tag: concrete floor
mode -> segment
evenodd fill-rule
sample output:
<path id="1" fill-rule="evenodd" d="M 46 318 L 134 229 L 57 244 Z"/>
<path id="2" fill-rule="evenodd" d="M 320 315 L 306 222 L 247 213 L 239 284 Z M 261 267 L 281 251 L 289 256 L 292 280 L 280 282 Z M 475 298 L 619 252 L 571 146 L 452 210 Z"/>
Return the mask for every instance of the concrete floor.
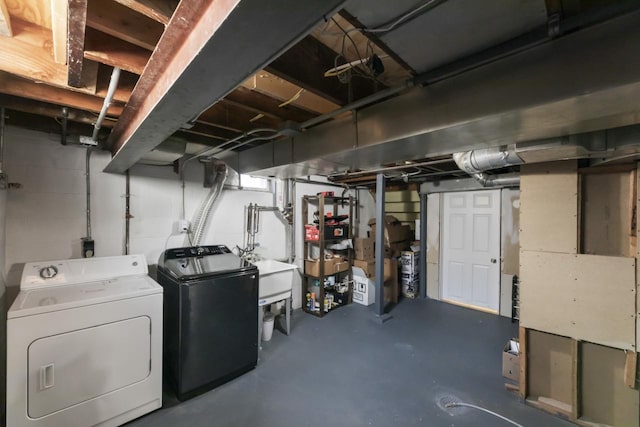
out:
<path id="1" fill-rule="evenodd" d="M 264 343 L 258 367 L 245 375 L 207 393 L 179 404 L 168 392 L 162 409 L 132 422 L 128 426 L 208 426 L 431 426 L 509 426 L 507 422 L 471 408 L 441 409 L 442 403 L 453 400 L 475 404 L 499 413 L 525 426 L 568 426 L 572 424 L 520 403 L 516 395 L 505 390 L 501 370 L 501 351 L 508 338 L 516 335 L 517 329 L 508 319 L 431 300 L 403 300 L 391 313 L 393 318 L 383 325 L 375 324 L 372 309 L 355 304 L 341 308 L 321 319 L 298 311 L 293 314 L 291 337 L 275 331 L 271 341 Z"/>

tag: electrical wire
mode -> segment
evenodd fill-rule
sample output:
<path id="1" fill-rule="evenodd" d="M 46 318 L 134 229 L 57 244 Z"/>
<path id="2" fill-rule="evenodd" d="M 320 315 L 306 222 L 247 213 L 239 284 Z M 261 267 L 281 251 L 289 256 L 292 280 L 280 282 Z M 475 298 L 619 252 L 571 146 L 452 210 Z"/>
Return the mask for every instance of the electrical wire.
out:
<path id="1" fill-rule="evenodd" d="M 467 407 L 479 410 L 488 414 L 492 415 L 505 421 L 517 427 L 524 427 L 524 426 L 506 417 L 482 407 L 475 405 L 462 402 L 452 402 L 445 405 L 446 408 L 461 407 Z"/>
<path id="2" fill-rule="evenodd" d="M 392 22 L 388 24 L 384 24 L 385 26 L 370 29 L 366 28 L 358 29 L 364 32 L 376 34 L 379 33 L 385 33 L 393 30 L 406 21 L 427 7 L 432 5 L 438 0 L 430 0 L 413 9 L 396 19 Z M 354 28 L 349 32 L 359 30 Z"/>

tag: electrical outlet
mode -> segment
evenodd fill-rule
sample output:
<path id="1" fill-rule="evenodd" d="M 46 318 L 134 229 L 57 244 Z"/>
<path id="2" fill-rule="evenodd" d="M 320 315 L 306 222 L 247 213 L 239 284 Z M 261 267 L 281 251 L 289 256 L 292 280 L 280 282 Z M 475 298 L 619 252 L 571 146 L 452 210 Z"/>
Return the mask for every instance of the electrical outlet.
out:
<path id="1" fill-rule="evenodd" d="M 185 219 L 182 219 L 178 221 L 178 232 L 182 234 L 185 234 L 189 232 L 190 225 L 189 221 Z"/>

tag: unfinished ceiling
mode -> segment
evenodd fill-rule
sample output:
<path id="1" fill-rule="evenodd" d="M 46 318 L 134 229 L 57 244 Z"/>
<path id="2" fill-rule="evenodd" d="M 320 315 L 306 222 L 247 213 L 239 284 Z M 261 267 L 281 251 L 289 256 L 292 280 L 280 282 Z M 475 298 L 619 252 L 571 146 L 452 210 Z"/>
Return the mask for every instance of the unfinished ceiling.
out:
<path id="1" fill-rule="evenodd" d="M 187 142 L 187 152 L 195 153 L 212 146 L 207 155 L 229 150 L 241 151 L 266 144 L 272 139 L 286 138 L 318 125 L 343 106 L 380 94 L 375 103 L 402 93 L 406 82 L 431 83 L 504 55 L 540 43 L 533 35 L 542 32 L 551 38 L 562 36 L 561 24 L 584 17 L 567 33 L 633 10 L 638 2 L 600 2 L 589 0 L 525 0 L 516 2 L 460 0 L 406 0 L 390 2 L 384 0 L 282 1 L 268 3 L 257 0 L 237 0 L 224 3 L 203 0 L 0 0 L 0 106 L 7 108 L 7 123 L 60 134 L 63 121 L 69 134 L 90 135 L 105 98 L 113 66 L 123 70 L 99 138 L 101 145 L 115 155 L 107 170 L 122 173 L 166 140 Z M 345 162 L 344 168 L 371 166 L 370 162 Z M 431 172 L 455 170 L 450 164 Z M 375 125 L 368 131 L 375 135 Z"/>

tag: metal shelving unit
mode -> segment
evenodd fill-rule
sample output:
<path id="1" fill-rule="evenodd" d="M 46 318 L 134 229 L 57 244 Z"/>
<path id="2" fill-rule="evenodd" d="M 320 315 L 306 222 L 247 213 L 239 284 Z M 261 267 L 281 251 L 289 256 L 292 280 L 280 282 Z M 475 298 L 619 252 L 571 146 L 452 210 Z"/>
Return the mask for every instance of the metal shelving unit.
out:
<path id="1" fill-rule="evenodd" d="M 305 269 L 303 276 L 302 307 L 304 311 L 318 317 L 322 317 L 336 308 L 352 303 L 353 285 L 351 269 L 353 263 L 353 249 L 335 250 L 345 257 L 347 265 L 345 270 L 333 273 L 325 271 L 324 255 L 327 245 L 335 243 L 345 239 L 353 239 L 353 225 L 354 197 L 338 197 L 319 195 L 315 196 L 302 196 L 302 221 L 304 245 Z M 340 209 L 348 208 L 348 230 L 347 235 L 338 237 L 327 236 L 327 226 L 324 220 L 327 206 L 331 209 L 334 217 L 338 216 Z M 306 240 L 305 226 L 310 222 L 309 211 L 310 206 L 317 208 L 319 222 L 318 227 L 319 231 L 318 240 Z M 319 270 L 318 275 L 311 275 L 307 270 L 305 261 L 312 258 L 313 248 L 317 248 L 319 255 Z M 311 310 L 307 300 L 307 292 L 315 292 L 319 305 L 318 309 Z M 328 293 L 334 293 L 334 304 L 329 310 L 325 312 L 325 304 Z M 339 284 L 346 282 L 348 287 L 346 292 L 338 293 Z M 333 285 L 325 286 L 325 279 L 329 280 L 333 277 Z M 338 300 L 335 295 L 339 294 L 341 303 L 335 305 Z"/>

